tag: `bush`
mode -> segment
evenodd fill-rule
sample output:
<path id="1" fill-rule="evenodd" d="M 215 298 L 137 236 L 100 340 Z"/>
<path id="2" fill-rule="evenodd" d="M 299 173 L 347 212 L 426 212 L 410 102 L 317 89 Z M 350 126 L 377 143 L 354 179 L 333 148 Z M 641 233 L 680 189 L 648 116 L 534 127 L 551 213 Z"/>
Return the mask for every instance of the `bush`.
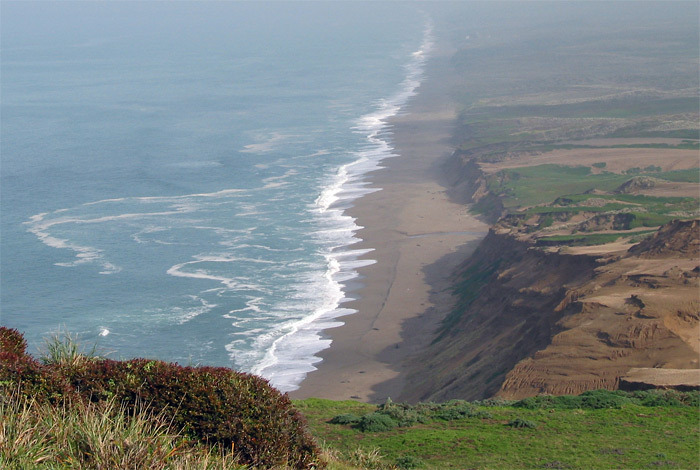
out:
<path id="1" fill-rule="evenodd" d="M 56 374 L 52 369 L 45 367 L 26 353 L 26 342 L 21 334 L 16 330 L 0 326 L 0 390 L 5 397 L 13 393 L 18 393 L 26 397 L 31 397 L 37 400 L 55 403 L 75 395 L 64 379 Z"/>
<path id="2" fill-rule="evenodd" d="M 381 432 L 388 431 L 398 426 L 398 423 L 388 416 L 380 413 L 375 412 L 362 416 L 356 426 L 359 429 L 363 432 Z"/>
<path id="3" fill-rule="evenodd" d="M 471 417 L 482 419 L 493 419 L 493 417 L 492 413 L 486 410 L 478 410 L 472 414 Z"/>
<path id="4" fill-rule="evenodd" d="M 334 417 L 329 421 L 331 424 L 352 425 L 358 423 L 360 419 L 357 415 L 351 414 L 342 414 Z"/>
<path id="5" fill-rule="evenodd" d="M 18 330 L 5 327 L 0 327 L 0 352 L 11 354 L 18 356 L 25 356 L 27 344 L 22 334 Z"/>
<path id="6" fill-rule="evenodd" d="M 585 392 L 578 396 L 581 400 L 581 404 L 580 408 L 587 409 L 621 408 L 623 404 L 631 403 L 631 401 L 624 392 L 616 392 L 602 389 Z"/>
<path id="7" fill-rule="evenodd" d="M 395 404 L 387 408 L 387 406 L 376 412 L 385 415 L 389 417 L 396 422 L 399 427 L 410 427 L 417 423 L 424 423 L 430 421 L 427 417 L 417 411 L 409 405 L 399 404 Z"/>
<path id="8" fill-rule="evenodd" d="M 578 396 L 565 395 L 563 396 L 539 396 L 526 398 L 514 403 L 513 406 L 518 408 L 533 409 L 593 409 L 620 408 L 623 404 L 632 402 L 624 392 L 613 392 L 606 390 L 587 391 Z"/>
<path id="9" fill-rule="evenodd" d="M 33 396 L 38 400 L 56 401 L 66 397 L 93 403 L 113 400 L 130 413 L 145 403 L 156 413 L 163 413 L 172 425 L 201 442 L 233 452 L 243 463 L 262 468 L 289 466 L 297 469 L 318 468 L 323 466 L 318 457 L 320 453 L 313 440 L 306 430 L 305 420 L 293 407 L 289 398 L 271 387 L 264 379 L 224 368 L 206 367 L 185 367 L 160 361 L 142 359 L 119 361 L 95 358 L 76 361 L 57 361 L 42 365 L 26 354 L 18 355 L 13 352 L 25 349 L 12 331 L 2 331 L 0 345 L 8 349 L 0 351 L 0 384 L 16 387 L 24 394 Z"/>
<path id="10" fill-rule="evenodd" d="M 156 410 L 165 412 L 175 425 L 199 440 L 233 450 L 244 463 L 260 467 L 288 466 L 301 469 L 318 465 L 318 450 L 305 428 L 305 419 L 293 408 L 289 398 L 268 385 L 267 381 L 253 375 L 238 373 L 227 368 L 204 367 L 185 367 L 160 361 L 138 359 L 129 361 L 102 360 L 85 363 L 78 369 L 72 368 L 65 371 L 74 387 L 93 400 L 102 400 L 114 397 L 132 407 L 140 403 L 147 403 Z"/>
<path id="11" fill-rule="evenodd" d="M 520 418 L 516 418 L 516 419 L 510 421 L 507 425 L 516 428 L 535 428 L 538 426 L 535 422 L 528 420 Z"/>
<path id="12" fill-rule="evenodd" d="M 475 412 L 473 405 L 464 401 L 452 401 L 439 405 L 433 412 L 433 416 L 434 418 L 448 421 L 460 419 L 473 416 Z"/>
<path id="13" fill-rule="evenodd" d="M 351 425 L 356 428 L 365 431 L 383 431 L 398 427 L 411 427 L 418 423 L 424 424 L 436 419 L 448 421 L 469 418 L 492 419 L 493 415 L 487 410 L 481 410 L 472 404 L 462 400 L 452 400 L 452 401 L 440 404 L 432 403 L 419 403 L 415 405 L 403 403 L 394 403 L 390 401 L 382 405 L 378 405 L 376 411 L 360 418 L 353 414 L 345 414 L 336 416 L 329 421 L 331 424 Z"/>
<path id="14" fill-rule="evenodd" d="M 422 467 L 424 464 L 422 460 L 416 457 L 407 455 L 397 458 L 396 462 L 396 466 L 400 469 L 413 469 Z"/>
<path id="15" fill-rule="evenodd" d="M 499 397 L 495 397 L 493 398 L 486 398 L 488 399 L 474 401 L 473 404 L 477 406 L 492 407 L 499 407 L 514 406 L 517 401 L 513 400 L 504 399 Z"/>
<path id="16" fill-rule="evenodd" d="M 673 391 L 646 390 L 632 395 L 638 400 L 641 405 L 650 407 L 659 406 L 681 406 L 685 403 L 682 403 L 683 395 L 677 392 Z"/>

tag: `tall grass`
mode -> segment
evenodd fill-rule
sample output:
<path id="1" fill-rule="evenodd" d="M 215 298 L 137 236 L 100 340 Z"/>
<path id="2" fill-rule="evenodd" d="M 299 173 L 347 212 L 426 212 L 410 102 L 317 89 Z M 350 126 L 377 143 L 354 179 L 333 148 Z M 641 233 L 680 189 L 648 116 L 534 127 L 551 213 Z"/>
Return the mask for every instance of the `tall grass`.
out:
<path id="1" fill-rule="evenodd" d="M 236 464 L 268 469 L 291 468 L 305 470 L 326 468 L 313 438 L 307 431 L 304 419 L 294 407 L 288 397 L 271 387 L 264 379 L 225 368 L 205 367 L 186 367 L 155 360 L 140 359 L 117 361 L 95 356 L 95 348 L 87 352 L 80 346 L 76 337 L 66 333 L 59 333 L 47 341 L 40 363 L 26 353 L 27 342 L 17 330 L 0 327 L 0 403 L 2 407 L 2 434 L 0 438 L 0 468 L 87 468 L 91 469 L 230 468 Z"/>
<path id="2" fill-rule="evenodd" d="M 144 408 L 129 413 L 113 400 L 99 403 L 67 402 L 57 405 L 36 402 L 17 393 L 0 398 L 0 469 L 50 469 L 63 468 L 92 469 L 97 470 L 128 469 L 239 469 L 246 468 L 236 464 L 234 454 L 223 455 L 215 449 L 191 443 L 175 430 L 162 414 L 155 414 Z"/>
<path id="3" fill-rule="evenodd" d="M 44 365 L 61 365 L 73 367 L 77 366 L 95 357 L 97 352 L 97 344 L 87 349 L 80 345 L 78 336 L 64 330 L 60 330 L 45 340 L 39 359 Z"/>

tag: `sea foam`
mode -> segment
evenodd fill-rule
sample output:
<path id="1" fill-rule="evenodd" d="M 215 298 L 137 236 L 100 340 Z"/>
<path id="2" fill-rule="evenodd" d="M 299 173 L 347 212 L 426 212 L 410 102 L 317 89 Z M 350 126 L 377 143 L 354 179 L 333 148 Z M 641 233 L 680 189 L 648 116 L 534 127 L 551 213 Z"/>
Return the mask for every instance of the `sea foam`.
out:
<path id="1" fill-rule="evenodd" d="M 136 354 L 168 360 L 230 366 L 262 374 L 284 390 L 294 390 L 319 360 L 318 353 L 331 343 L 322 331 L 341 324 L 341 317 L 354 312 L 343 307 L 359 268 L 372 263 L 372 249 L 357 249 L 359 225 L 344 211 L 358 198 L 374 191 L 365 177 L 394 155 L 388 118 L 398 114 L 419 85 L 431 40 L 430 28 L 425 29 L 422 48 L 408 56 L 404 71 L 395 52 L 413 34 L 402 21 L 396 31 L 406 36 L 387 35 L 389 51 L 376 50 L 380 64 L 361 42 L 349 49 L 345 43 L 334 44 L 350 56 L 321 57 L 313 47 L 304 59 L 325 73 L 315 78 L 296 58 L 275 57 L 267 67 L 248 69 L 245 60 L 233 60 L 247 51 L 231 49 L 232 61 L 214 60 L 191 67 L 155 56 L 147 58 L 161 65 L 157 89 L 138 80 L 142 68 L 134 68 L 133 80 L 106 81 L 94 88 L 99 97 L 148 96 L 155 113 L 148 120 L 149 132 L 135 133 L 145 122 L 87 107 L 85 115 L 73 114 L 73 99 L 67 104 L 65 121 L 47 124 L 46 149 L 45 165 L 31 165 L 24 155 L 37 139 L 17 140 L 14 153 L 21 156 L 26 178 L 4 177 L 3 185 L 27 196 L 26 204 L 13 207 L 15 217 L 3 217 L 3 239 L 10 220 L 27 221 L 13 234 L 15 242 L 33 238 L 22 253 L 32 256 L 27 272 L 38 272 L 33 298 L 3 297 L 3 318 L 18 326 L 31 327 L 35 341 L 57 317 L 71 329 L 98 337 L 104 346 L 122 355 Z M 201 66 L 201 80 L 183 80 L 175 101 L 168 92 L 181 84 L 169 81 L 181 72 Z M 283 86 L 269 86 L 264 77 L 277 77 L 279 70 L 291 71 Z M 79 63 L 66 83 L 83 83 L 86 69 Z M 46 99 L 36 87 L 37 97 L 52 102 L 56 84 L 46 79 Z M 395 93 L 364 108 L 369 98 L 397 86 Z M 26 276 L 4 276 L 4 287 L 27 282 Z M 60 197 L 46 198 L 47 190 L 56 188 Z M 363 70 L 382 71 L 374 78 L 364 76 Z M 209 86 L 238 77 L 226 87 Z M 27 304 L 37 309 L 37 315 L 26 315 Z M 235 115 L 218 110 L 238 106 Z M 47 256 L 39 244 L 56 249 Z M 36 171 L 32 168 L 63 168 L 59 171 Z M 24 286 L 6 291 L 16 293 L 28 291 Z M 28 102 L 20 95 L 15 96 L 16 103 Z"/>
<path id="2" fill-rule="evenodd" d="M 373 251 L 369 249 L 351 249 L 350 247 L 360 241 L 356 234 L 362 228 L 356 224 L 354 219 L 345 213 L 343 204 L 380 189 L 368 187 L 367 174 L 380 168 L 383 160 L 394 156 L 388 120 L 399 113 L 415 93 L 423 78 L 424 66 L 433 44 L 432 27 L 430 23 L 424 29 L 423 41 L 419 50 L 412 52 L 410 61 L 405 66 L 406 76 L 395 94 L 376 103 L 375 110 L 359 118 L 353 128 L 353 132 L 363 135 L 366 143 L 354 153 L 355 161 L 341 166 L 328 182 L 310 209 L 314 215 L 321 229 L 312 234 L 322 248 L 327 266 L 325 274 L 314 282 L 312 287 L 318 299 L 310 314 L 299 320 L 283 323 L 272 335 L 262 337 L 270 339 L 264 358 L 251 371 L 263 376 L 282 391 L 295 391 L 308 373 L 316 369 L 314 365 L 321 361 L 317 354 L 331 345 L 332 340 L 323 334 L 324 330 L 342 325 L 340 317 L 357 312 L 341 306 L 349 299 L 345 291 L 347 282 L 358 277 L 358 269 L 376 262 L 364 257 Z M 236 349 L 229 345 L 231 352 Z"/>

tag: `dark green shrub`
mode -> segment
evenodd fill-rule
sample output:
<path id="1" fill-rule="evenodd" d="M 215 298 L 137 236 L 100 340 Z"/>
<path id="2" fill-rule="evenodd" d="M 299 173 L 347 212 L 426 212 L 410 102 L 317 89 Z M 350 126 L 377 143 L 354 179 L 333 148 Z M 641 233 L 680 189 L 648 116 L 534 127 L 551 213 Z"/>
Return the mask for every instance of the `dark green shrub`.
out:
<path id="1" fill-rule="evenodd" d="M 399 424 L 387 415 L 375 412 L 362 416 L 356 426 L 359 429 L 363 432 L 381 432 L 388 431 L 394 428 Z"/>
<path id="2" fill-rule="evenodd" d="M 493 407 L 497 407 L 514 406 L 518 402 L 514 400 L 503 399 L 503 398 L 496 397 L 494 398 L 488 398 L 483 400 L 479 400 L 472 402 L 475 406 Z"/>
<path id="3" fill-rule="evenodd" d="M 700 390 L 695 390 L 691 391 L 683 392 L 678 392 L 678 398 L 684 405 L 689 406 L 693 406 L 697 408 L 700 407 Z"/>
<path id="4" fill-rule="evenodd" d="M 542 404 L 541 400 L 539 400 L 539 397 L 528 397 L 513 404 L 514 407 L 519 408 L 523 408 L 532 410 L 541 408 Z"/>
<path id="5" fill-rule="evenodd" d="M 378 405 L 376 411 L 360 418 L 353 414 L 344 414 L 336 416 L 329 421 L 333 424 L 350 425 L 358 429 L 375 432 L 388 430 L 394 427 L 410 427 L 419 423 L 424 424 L 436 419 L 448 421 L 469 418 L 492 419 L 493 415 L 487 410 L 480 410 L 470 403 L 462 400 L 452 400 L 452 401 L 440 404 L 432 403 L 420 403 L 413 405 L 405 403 L 394 403 L 389 401 L 382 405 Z"/>
<path id="6" fill-rule="evenodd" d="M 510 421 L 507 425 L 516 428 L 535 428 L 538 426 L 535 422 L 528 420 L 520 418 L 516 418 L 516 419 Z"/>
<path id="7" fill-rule="evenodd" d="M 475 409 L 473 405 L 465 401 L 453 400 L 439 405 L 433 410 L 432 415 L 435 419 L 439 419 L 448 421 L 460 419 L 471 416 L 475 413 Z"/>
<path id="8" fill-rule="evenodd" d="M 598 390 L 593 390 L 582 393 L 579 397 L 581 400 L 581 404 L 580 408 L 587 409 L 621 408 L 622 405 L 632 402 L 631 401 L 625 392 L 610 391 L 602 389 Z"/>
<path id="9" fill-rule="evenodd" d="M 470 417 L 472 417 L 482 419 L 493 419 L 493 414 L 486 410 L 477 410 L 477 411 L 473 413 Z"/>
<path id="10" fill-rule="evenodd" d="M 356 415 L 348 413 L 349 414 L 344 414 L 338 415 L 334 417 L 329 421 L 331 424 L 352 425 L 358 423 L 360 419 L 360 417 Z"/>
<path id="11" fill-rule="evenodd" d="M 564 395 L 563 396 L 547 397 L 548 400 L 542 402 L 547 404 L 549 406 L 543 406 L 543 408 L 570 409 L 584 408 L 580 396 Z"/>
<path id="12" fill-rule="evenodd" d="M 409 427 L 419 423 L 425 423 L 429 421 L 428 417 L 420 413 L 409 405 L 399 404 L 395 404 L 391 406 L 383 408 L 376 412 L 388 416 L 396 422 L 399 427 Z"/>
<path id="13" fill-rule="evenodd" d="M 682 396 L 680 393 L 672 391 L 648 390 L 642 392 L 638 392 L 633 395 L 638 401 L 640 405 L 652 407 L 657 406 L 682 406 L 683 404 L 681 400 Z"/>
<path id="14" fill-rule="evenodd" d="M 514 403 L 513 406 L 518 408 L 533 409 L 593 409 L 620 408 L 623 404 L 631 402 L 625 392 L 602 390 L 586 391 L 578 396 L 565 395 L 563 396 L 538 396 L 526 398 Z"/>
<path id="15" fill-rule="evenodd" d="M 447 421 L 457 420 L 462 418 L 466 416 L 457 410 L 448 408 L 444 408 L 436 411 L 432 416 L 436 419 Z"/>
<path id="16" fill-rule="evenodd" d="M 647 390 L 631 392 L 627 392 L 629 399 L 642 406 L 687 406 L 700 407 L 700 391 L 695 390 L 691 391 L 661 390 Z"/>
<path id="17" fill-rule="evenodd" d="M 422 467 L 424 464 L 422 460 L 416 457 L 407 455 L 397 458 L 396 462 L 396 466 L 400 469 L 413 469 Z"/>

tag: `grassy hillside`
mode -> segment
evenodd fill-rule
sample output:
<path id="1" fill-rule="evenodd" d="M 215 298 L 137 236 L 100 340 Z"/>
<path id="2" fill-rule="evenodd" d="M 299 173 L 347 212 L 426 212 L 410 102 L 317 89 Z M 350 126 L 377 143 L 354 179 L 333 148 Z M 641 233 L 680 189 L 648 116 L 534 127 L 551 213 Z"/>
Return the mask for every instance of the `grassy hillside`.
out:
<path id="1" fill-rule="evenodd" d="M 700 447 L 698 394 L 643 392 L 633 394 L 602 392 L 592 392 L 583 397 L 548 397 L 517 402 L 489 401 L 471 403 L 458 401 L 440 405 L 421 404 L 410 407 L 400 404 L 379 407 L 350 401 L 340 402 L 312 399 L 296 402 L 297 408 L 306 416 L 312 432 L 329 454 L 337 456 L 336 468 L 507 469 L 589 469 L 696 468 Z M 380 415 L 393 418 L 394 423 L 404 421 L 405 425 L 379 431 L 385 420 L 376 419 Z"/>
<path id="2" fill-rule="evenodd" d="M 293 403 L 261 381 L 225 369 L 185 368 L 149 360 L 110 362 L 82 353 L 74 341 L 50 342 L 48 353 L 39 362 L 24 354 L 26 345 L 17 331 L 1 328 L 0 341 L 0 467 L 11 469 L 247 469 L 267 468 L 280 470 L 325 468 L 332 470 L 382 469 L 523 468 L 593 469 L 598 468 L 694 468 L 700 448 L 700 392 L 622 392 L 592 391 L 579 396 L 538 397 L 517 401 L 495 400 L 408 404 L 388 402 L 378 406 L 358 402 L 309 399 Z M 198 395 L 214 405 L 218 395 L 222 402 L 215 406 L 191 402 L 187 389 L 196 385 Z M 235 385 L 207 381 L 212 372 Z M 276 424 L 273 419 L 281 413 L 294 419 Z M 170 396 L 176 396 L 178 404 L 167 405 Z M 323 451 L 318 454 L 314 439 Z"/>

